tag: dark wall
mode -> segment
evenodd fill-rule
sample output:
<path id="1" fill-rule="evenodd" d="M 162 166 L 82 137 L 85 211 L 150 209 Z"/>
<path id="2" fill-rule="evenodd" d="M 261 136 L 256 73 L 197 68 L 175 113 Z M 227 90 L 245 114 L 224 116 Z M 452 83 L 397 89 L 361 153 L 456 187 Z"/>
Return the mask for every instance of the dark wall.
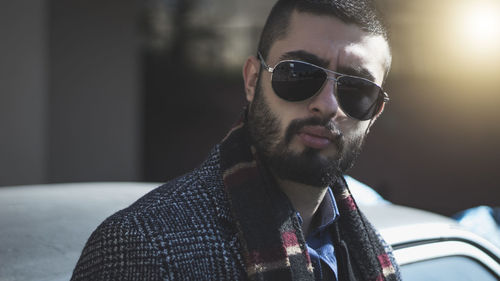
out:
<path id="1" fill-rule="evenodd" d="M 68 1 L 52 0 L 49 5 L 50 55 L 50 72 L 49 153 L 48 178 L 50 182 L 114 180 L 138 180 L 140 175 L 141 148 L 142 102 L 140 94 L 141 74 L 139 20 L 141 9 L 140 1 Z"/>
<path id="2" fill-rule="evenodd" d="M 167 58 L 151 54 L 145 56 L 145 93 L 144 176 L 145 181 L 166 181 L 182 174 L 201 164 L 205 157 L 216 143 L 222 139 L 229 128 L 237 121 L 245 103 L 242 77 L 233 73 L 201 73 L 192 69 L 180 69 Z"/>
<path id="3" fill-rule="evenodd" d="M 0 185 L 23 184 L 46 182 L 47 132 L 48 92 L 47 88 L 48 42 L 47 36 L 48 32 L 46 6 L 45 1 L 27 0 L 19 1 L 0 1 Z"/>
<path id="4" fill-rule="evenodd" d="M 21 1 L 0 1 L 0 185 L 10 185 L 70 181 L 139 180 L 141 172 L 141 154 L 142 100 L 140 95 L 141 73 L 139 20 L 142 9 L 141 1 Z"/>

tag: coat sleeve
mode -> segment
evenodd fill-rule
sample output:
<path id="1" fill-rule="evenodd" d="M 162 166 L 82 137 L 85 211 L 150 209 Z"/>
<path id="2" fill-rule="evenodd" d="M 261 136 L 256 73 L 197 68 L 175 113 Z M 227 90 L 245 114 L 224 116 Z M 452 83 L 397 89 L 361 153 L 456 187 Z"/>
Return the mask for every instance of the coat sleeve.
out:
<path id="1" fill-rule="evenodd" d="M 164 268 L 162 264 L 160 252 L 152 245 L 151 240 L 146 238 L 145 234 L 136 227 L 131 226 L 131 224 L 118 220 L 114 220 L 110 218 L 104 222 L 92 233 L 85 246 L 74 270 L 71 281 L 93 280 L 91 281 L 118 280 L 122 281 L 131 280 L 168 280 Z"/>

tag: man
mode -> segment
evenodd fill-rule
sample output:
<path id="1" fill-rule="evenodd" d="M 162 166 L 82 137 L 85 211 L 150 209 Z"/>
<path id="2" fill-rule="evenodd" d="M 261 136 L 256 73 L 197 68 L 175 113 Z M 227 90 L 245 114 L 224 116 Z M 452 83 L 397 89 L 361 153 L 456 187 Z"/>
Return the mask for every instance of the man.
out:
<path id="1" fill-rule="evenodd" d="M 72 280 L 339 280 L 344 281 L 401 280 L 390 251 L 358 209 L 350 194 L 342 175 L 353 163 L 371 126 L 383 109 L 387 96 L 380 87 L 390 67 L 391 57 L 385 31 L 372 5 L 365 1 L 345 0 L 279 0 L 273 8 L 264 28 L 257 55 L 248 58 L 243 68 L 246 96 L 249 104 L 240 121 L 214 149 L 201 167 L 154 190 L 129 207 L 108 218 L 91 236 L 74 271 Z"/>

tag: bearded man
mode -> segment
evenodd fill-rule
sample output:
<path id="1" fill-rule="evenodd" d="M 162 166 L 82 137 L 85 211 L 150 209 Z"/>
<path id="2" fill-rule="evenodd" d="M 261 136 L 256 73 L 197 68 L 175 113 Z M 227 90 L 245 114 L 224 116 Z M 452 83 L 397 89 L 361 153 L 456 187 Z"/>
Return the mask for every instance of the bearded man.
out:
<path id="1" fill-rule="evenodd" d="M 322 280 L 359 281 L 400 280 L 398 268 L 388 247 L 359 210 L 350 193 L 343 175 L 353 164 L 370 128 L 381 113 L 388 96 L 381 87 L 390 67 L 391 57 L 386 31 L 371 0 L 279 0 L 273 8 L 264 27 L 256 55 L 248 58 L 243 67 L 244 86 L 248 103 L 240 120 L 212 151 L 205 162 L 195 170 L 154 190 L 130 206 L 105 220 L 89 238 L 73 274 L 72 280 Z"/>

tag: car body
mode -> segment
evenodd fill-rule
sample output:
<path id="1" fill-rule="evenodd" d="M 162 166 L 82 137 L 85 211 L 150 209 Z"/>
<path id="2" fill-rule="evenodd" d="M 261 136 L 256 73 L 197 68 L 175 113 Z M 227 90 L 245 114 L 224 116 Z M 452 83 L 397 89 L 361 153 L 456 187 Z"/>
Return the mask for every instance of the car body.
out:
<path id="1" fill-rule="evenodd" d="M 447 280 L 460 281 L 500 281 L 500 251 L 495 245 L 483 238 L 469 231 L 464 229 L 451 219 L 427 212 L 411 208 L 389 204 L 383 205 L 361 206 L 362 210 L 379 231 L 386 241 L 393 247 L 395 257 L 401 268 L 403 280 L 408 281 L 424 280 L 429 281 L 443 281 Z"/>
<path id="2" fill-rule="evenodd" d="M 94 229 L 108 216 L 121 209 L 126 207 L 146 193 L 160 184 L 152 183 L 134 183 L 126 182 L 104 183 L 77 183 L 0 187 L 0 281 L 65 281 L 69 280 L 86 241 Z"/>
<path id="3" fill-rule="evenodd" d="M 0 187 L 0 281 L 52 281 L 69 280 L 73 269 L 90 234 L 106 217 L 127 206 L 149 191 L 161 184 L 155 183 L 112 182 L 114 183 L 79 183 Z M 500 250 L 484 239 L 461 228 L 452 220 L 432 213 L 391 204 L 364 187 L 350 182 L 354 196 L 363 211 L 380 232 L 384 239 L 393 246 L 396 259 L 401 266 L 403 275 L 405 281 L 420 280 L 462 280 L 479 281 L 500 280 Z M 454 274 L 466 279 L 458 279 Z"/>

